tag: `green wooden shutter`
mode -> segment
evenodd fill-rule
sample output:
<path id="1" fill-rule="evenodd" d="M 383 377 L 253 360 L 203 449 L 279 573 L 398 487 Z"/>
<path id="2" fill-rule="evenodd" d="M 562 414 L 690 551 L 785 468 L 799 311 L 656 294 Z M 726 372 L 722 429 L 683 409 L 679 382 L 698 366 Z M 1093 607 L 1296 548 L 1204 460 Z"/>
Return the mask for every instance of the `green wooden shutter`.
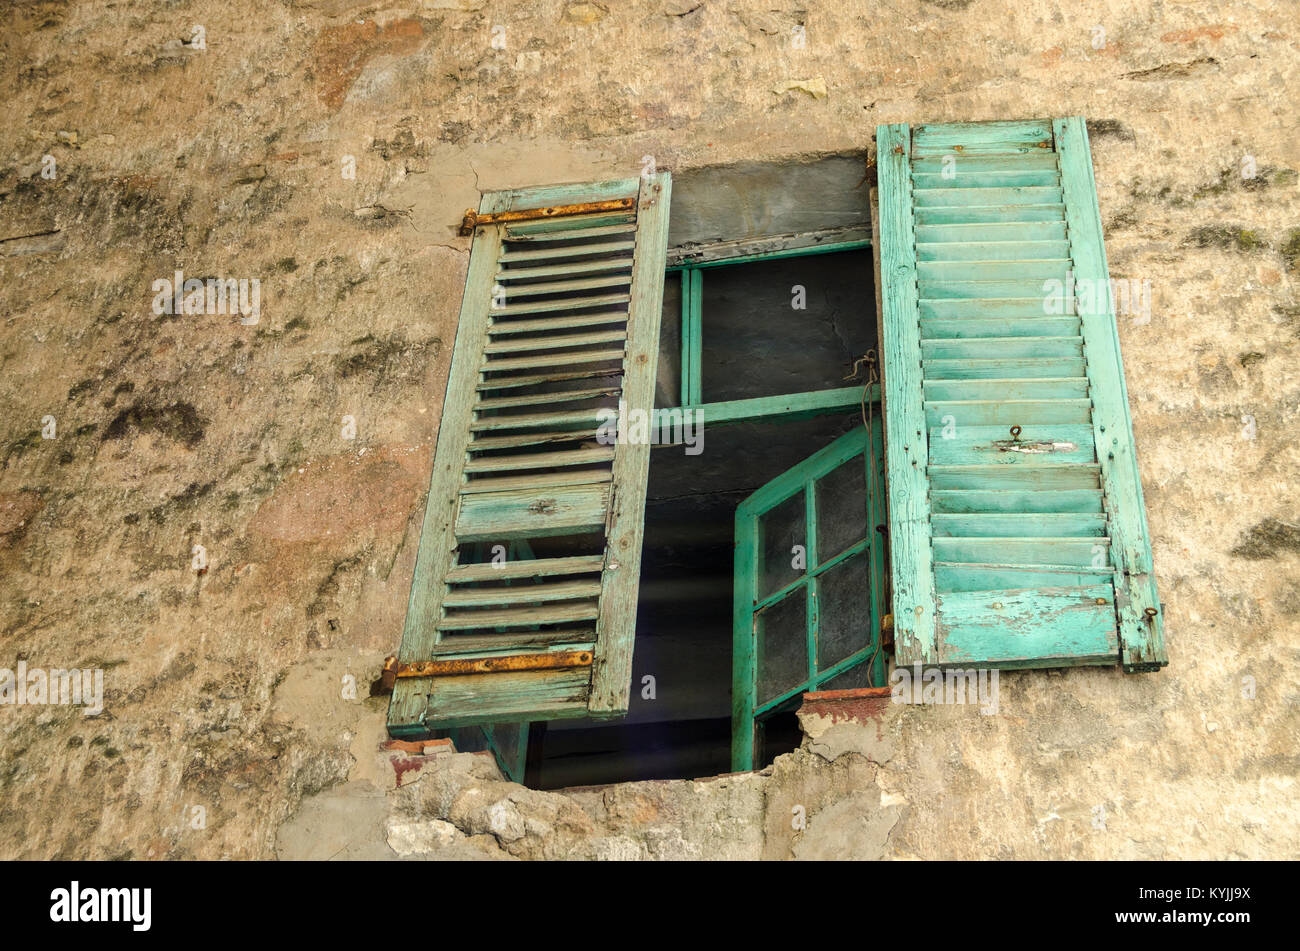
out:
<path id="1" fill-rule="evenodd" d="M 1167 662 L 1103 243 L 1085 122 L 1073 119 L 877 128 L 889 523 L 898 665 L 1031 667 L 1118 663 L 1130 672 L 1156 670 Z"/>
<path id="2" fill-rule="evenodd" d="M 477 225 L 475 233 L 388 723 L 392 735 L 417 735 L 443 727 L 627 712 L 649 450 L 647 444 L 606 444 L 597 438 L 603 409 L 651 409 L 657 360 L 671 183 L 667 173 L 641 179 L 485 193 L 480 216 L 631 199 L 624 210 L 527 216 Z M 530 554 L 491 562 L 492 551 Z"/>

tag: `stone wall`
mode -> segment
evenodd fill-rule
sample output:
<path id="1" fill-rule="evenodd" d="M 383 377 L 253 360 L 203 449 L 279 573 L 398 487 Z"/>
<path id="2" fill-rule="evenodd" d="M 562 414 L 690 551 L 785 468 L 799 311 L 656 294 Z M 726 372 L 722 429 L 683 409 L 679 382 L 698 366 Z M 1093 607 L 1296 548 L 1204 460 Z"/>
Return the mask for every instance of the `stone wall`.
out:
<path id="1" fill-rule="evenodd" d="M 48 0 L 15 6 L 0 40 L 0 666 L 105 668 L 105 712 L 93 719 L 70 707 L 0 707 L 0 855 L 7 857 L 270 857 L 303 854 L 301 829 L 342 816 L 372 816 L 366 835 L 342 837 L 332 855 L 1071 857 L 1296 857 L 1300 834 L 1295 808 L 1300 658 L 1300 457 L 1295 438 L 1300 396 L 1300 202 L 1295 112 L 1300 46 L 1293 2 L 1106 1 L 1081 9 L 1042 0 L 911 0 L 867 5 L 698 0 L 610 3 L 465 0 L 109 3 Z M 481 189 L 637 174 L 644 155 L 675 171 L 743 160 L 778 161 L 866 149 L 875 124 L 1076 114 L 1088 115 L 1113 277 L 1152 281 L 1152 320 L 1119 324 L 1172 662 L 1163 673 L 1135 677 L 1104 669 L 1005 674 L 996 716 L 965 708 L 892 706 L 866 722 L 808 714 L 806 747 L 758 775 L 545 795 L 502 785 L 480 756 L 440 753 L 418 769 L 382 751 L 384 699 L 368 697 L 370 679 L 399 639 L 469 246 L 454 229 Z M 153 281 L 184 275 L 260 280 L 260 320 L 153 313 Z M 787 831 L 794 806 L 804 806 L 807 828 Z"/>

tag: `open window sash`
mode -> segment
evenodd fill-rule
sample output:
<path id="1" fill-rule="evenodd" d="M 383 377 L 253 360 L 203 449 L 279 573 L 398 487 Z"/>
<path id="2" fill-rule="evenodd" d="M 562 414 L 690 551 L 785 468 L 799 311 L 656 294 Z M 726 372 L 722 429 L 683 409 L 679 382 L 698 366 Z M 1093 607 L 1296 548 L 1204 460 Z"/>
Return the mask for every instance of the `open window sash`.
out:
<path id="1" fill-rule="evenodd" d="M 875 526 L 883 524 L 883 456 L 878 416 L 869 440 L 866 427 L 860 425 L 760 488 L 741 503 L 736 512 L 733 624 L 733 770 L 751 770 L 761 753 L 765 720 L 792 708 L 805 691 L 884 685 L 885 659 L 880 649 L 880 622 L 886 557 Z"/>

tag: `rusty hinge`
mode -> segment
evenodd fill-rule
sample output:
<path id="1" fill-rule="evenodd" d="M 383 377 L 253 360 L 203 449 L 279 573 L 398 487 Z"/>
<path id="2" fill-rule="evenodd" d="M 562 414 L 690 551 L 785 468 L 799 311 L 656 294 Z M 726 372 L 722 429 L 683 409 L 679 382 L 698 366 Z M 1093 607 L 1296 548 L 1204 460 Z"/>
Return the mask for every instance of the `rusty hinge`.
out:
<path id="1" fill-rule="evenodd" d="M 894 635 L 893 616 L 891 612 L 882 616 L 880 625 L 881 629 L 881 649 L 890 654 L 894 654 Z"/>
<path id="2" fill-rule="evenodd" d="M 472 235 L 476 227 L 503 222 L 515 222 L 562 217 L 602 212 L 631 211 L 635 208 L 636 198 L 631 197 L 578 204 L 550 206 L 546 207 L 494 213 L 481 214 L 472 209 L 466 209 L 459 231 L 460 236 Z"/>
<path id="3" fill-rule="evenodd" d="M 381 684 L 390 690 L 398 678 L 455 676 L 488 673 L 550 670 L 592 666 L 593 656 L 591 650 L 578 650 L 472 658 L 460 658 L 399 663 L 394 656 L 387 658 L 381 676 Z"/>

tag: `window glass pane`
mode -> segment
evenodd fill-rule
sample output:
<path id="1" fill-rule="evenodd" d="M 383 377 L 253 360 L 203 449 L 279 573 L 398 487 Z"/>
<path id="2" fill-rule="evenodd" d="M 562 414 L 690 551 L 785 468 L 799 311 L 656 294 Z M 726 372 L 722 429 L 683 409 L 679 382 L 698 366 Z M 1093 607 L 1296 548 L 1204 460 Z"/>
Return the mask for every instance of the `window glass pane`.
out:
<path id="1" fill-rule="evenodd" d="M 526 736 L 526 725 L 519 723 L 494 724 L 492 731 L 492 741 L 500 758 L 510 770 L 515 770 L 521 750 L 520 746 Z M 512 776 L 515 781 L 522 781 L 522 777 Z"/>
<path id="2" fill-rule="evenodd" d="M 756 616 L 757 702 L 760 706 L 803 682 L 808 676 L 808 667 L 805 589 L 801 587 Z"/>
<path id="3" fill-rule="evenodd" d="M 818 577 L 818 607 L 817 662 L 819 670 L 825 670 L 869 644 L 871 623 L 869 561 L 868 552 L 862 552 L 829 569 Z"/>
<path id="4" fill-rule="evenodd" d="M 817 533 L 816 546 L 819 562 L 825 562 L 867 536 L 870 529 L 867 516 L 866 483 L 864 457 L 858 454 L 816 482 L 815 499 L 817 515 Z"/>
<path id="5" fill-rule="evenodd" d="M 476 725 L 467 727 L 454 728 L 446 730 L 436 730 L 431 734 L 435 738 L 450 738 L 458 752 L 478 752 L 488 750 L 489 746 L 488 740 L 483 727 Z"/>
<path id="6" fill-rule="evenodd" d="M 818 686 L 818 690 L 837 690 L 856 689 L 870 686 L 870 663 L 865 659 L 848 669 L 824 681 Z"/>
<path id="7" fill-rule="evenodd" d="M 803 546 L 806 554 L 806 506 L 803 490 L 759 517 L 758 528 L 761 538 L 759 576 L 759 599 L 766 597 L 805 574 L 806 557 L 799 557 L 794 551 L 795 546 Z"/>
<path id="8" fill-rule="evenodd" d="M 670 407 L 680 405 L 681 368 L 681 299 L 682 275 L 678 272 L 665 274 L 662 308 L 662 315 L 654 406 L 659 407 Z"/>
<path id="9" fill-rule="evenodd" d="M 822 390 L 855 385 L 856 381 L 847 381 L 855 360 L 875 346 L 874 268 L 870 250 L 855 250 L 702 269 L 702 390 L 705 403 Z"/>

